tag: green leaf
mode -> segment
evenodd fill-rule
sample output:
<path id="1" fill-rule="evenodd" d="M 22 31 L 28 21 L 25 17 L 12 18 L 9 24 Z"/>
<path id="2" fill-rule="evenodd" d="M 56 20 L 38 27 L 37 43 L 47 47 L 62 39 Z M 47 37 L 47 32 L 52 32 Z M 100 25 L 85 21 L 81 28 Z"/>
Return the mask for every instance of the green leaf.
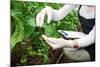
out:
<path id="1" fill-rule="evenodd" d="M 24 20 L 26 20 L 25 23 L 24 27 L 25 29 L 24 30 L 25 34 L 24 32 L 25 38 L 24 36 L 25 39 L 29 37 L 33 32 L 33 28 L 37 25 L 36 24 L 33 18 L 31 17 L 28 18 Z"/>
<path id="2" fill-rule="evenodd" d="M 11 37 L 11 49 L 14 47 L 17 42 L 21 42 L 23 40 L 24 36 L 24 26 L 23 21 L 19 18 L 15 16 L 13 16 L 14 19 L 16 23 L 16 27 L 15 31 Z M 19 14 L 19 16 L 20 16 L 20 15 Z"/>

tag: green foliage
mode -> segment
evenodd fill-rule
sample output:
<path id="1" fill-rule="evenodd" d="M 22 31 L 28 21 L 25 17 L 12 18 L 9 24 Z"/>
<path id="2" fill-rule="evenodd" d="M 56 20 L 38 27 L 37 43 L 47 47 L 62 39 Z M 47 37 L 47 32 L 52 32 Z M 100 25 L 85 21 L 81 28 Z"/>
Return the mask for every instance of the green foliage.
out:
<path id="1" fill-rule="evenodd" d="M 77 27 L 79 26 L 79 22 L 78 15 L 77 11 L 73 10 L 69 15 L 62 20 L 58 22 L 57 29 L 60 29 L 72 31 L 77 31 Z"/>
<path id="2" fill-rule="evenodd" d="M 31 37 L 32 38 L 32 41 L 34 46 L 35 45 L 35 48 L 33 50 L 32 54 L 34 54 L 34 55 L 42 56 L 43 57 L 43 61 L 44 63 L 48 63 L 49 62 L 49 58 L 48 58 L 48 50 L 49 50 L 49 45 L 45 43 L 45 41 L 41 37 L 42 34 L 45 34 L 45 29 L 44 28 L 36 27 L 34 28 L 34 31 Z M 34 52 L 35 50 L 36 52 Z M 37 53 L 36 53 L 37 52 Z M 35 53 L 35 54 L 34 53 Z"/>
<path id="3" fill-rule="evenodd" d="M 36 27 L 36 23 L 35 21 L 37 20 L 35 20 L 37 13 L 47 5 L 52 7 L 56 9 L 62 8 L 63 4 L 59 4 L 43 3 L 30 2 L 18 1 L 11 1 L 11 44 L 12 54 L 13 52 L 15 57 L 18 53 L 18 52 L 15 52 L 21 49 L 17 47 L 18 43 L 20 47 L 22 45 L 24 46 L 22 48 L 26 49 L 23 51 L 26 51 L 25 54 L 20 55 L 19 63 L 15 63 L 18 64 L 23 64 L 23 65 L 27 64 L 27 56 L 31 57 L 35 57 L 37 56 L 41 58 L 44 64 L 49 63 L 49 51 L 50 47 L 41 37 L 42 34 L 44 34 L 50 37 L 60 37 L 59 33 L 58 32 L 57 33 L 58 29 L 71 30 L 76 30 L 76 28 L 79 24 L 78 25 L 78 20 L 76 11 L 72 11 L 69 15 L 57 23 L 58 22 L 50 21 L 52 22 L 48 25 L 46 22 L 43 26 L 43 28 Z M 25 42 L 25 45 L 24 45 L 21 43 Z M 22 51 L 18 51 L 20 52 Z"/>
<path id="4" fill-rule="evenodd" d="M 23 18 L 22 19 L 20 14 L 17 14 L 16 16 L 12 13 L 13 20 L 14 19 L 16 20 L 12 21 L 16 24 L 15 26 L 16 28 L 14 33 L 11 38 L 11 48 L 13 48 L 17 42 L 19 42 L 23 40 L 24 36 L 24 31 Z M 19 22 L 20 22 L 20 23 L 19 24 Z"/>

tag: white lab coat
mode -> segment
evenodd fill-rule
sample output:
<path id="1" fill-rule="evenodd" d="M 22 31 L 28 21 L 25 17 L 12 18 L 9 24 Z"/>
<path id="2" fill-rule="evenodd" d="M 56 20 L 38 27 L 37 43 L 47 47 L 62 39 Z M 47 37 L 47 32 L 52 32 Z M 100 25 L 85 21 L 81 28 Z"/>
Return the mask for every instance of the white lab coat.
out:
<path id="1" fill-rule="evenodd" d="M 88 52 L 84 49 L 80 49 L 70 48 L 64 48 L 64 54 L 72 60 L 81 61 L 90 61 L 90 56 Z M 78 8 L 79 8 L 79 5 L 64 5 L 61 9 L 57 10 L 53 10 L 55 9 L 51 10 L 53 11 L 52 16 L 52 20 L 57 21 L 61 20 L 62 19 L 68 15 L 73 9 Z M 85 37 L 78 39 L 77 40 L 78 45 L 79 43 L 79 47 L 85 47 L 90 45 L 94 43 L 95 41 L 95 25 L 93 28 L 89 33 L 89 35 L 88 33 Z M 81 16 L 82 16 L 87 19 L 90 19 L 95 18 L 95 5 L 94 7 L 82 6 L 81 7 L 81 8 L 79 12 Z"/>

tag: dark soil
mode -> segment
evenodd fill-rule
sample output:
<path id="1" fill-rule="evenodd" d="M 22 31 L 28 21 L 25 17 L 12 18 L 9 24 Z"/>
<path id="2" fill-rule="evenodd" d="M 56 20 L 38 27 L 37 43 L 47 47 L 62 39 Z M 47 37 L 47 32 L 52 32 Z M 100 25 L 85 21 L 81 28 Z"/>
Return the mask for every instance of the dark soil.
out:
<path id="1" fill-rule="evenodd" d="M 44 64 L 42 59 L 40 58 L 42 57 L 37 56 L 33 56 L 33 57 L 28 55 L 27 53 L 27 49 L 26 51 L 27 47 L 31 46 L 28 44 L 33 42 L 29 42 L 32 40 L 27 40 L 27 42 L 17 43 L 17 44 L 13 50 L 12 48 L 11 57 L 11 66 L 18 66 L 23 65 L 21 66 L 26 65 L 39 65 Z M 52 50 L 51 48 L 49 51 L 49 63 L 47 64 L 55 64 L 59 57 L 62 52 L 62 49 Z M 28 60 L 24 63 L 21 63 L 21 58 L 23 58 L 24 57 Z M 31 45 L 33 49 L 35 46 Z"/>

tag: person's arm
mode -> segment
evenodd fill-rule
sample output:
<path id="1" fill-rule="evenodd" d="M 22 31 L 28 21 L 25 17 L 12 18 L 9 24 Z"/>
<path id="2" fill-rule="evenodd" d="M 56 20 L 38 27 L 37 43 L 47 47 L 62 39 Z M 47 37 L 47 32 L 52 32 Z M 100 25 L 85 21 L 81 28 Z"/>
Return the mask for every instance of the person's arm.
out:
<path id="1" fill-rule="evenodd" d="M 48 25 L 51 21 L 51 20 L 58 21 L 62 19 L 67 15 L 73 10 L 73 8 L 77 7 L 77 5 L 65 5 L 61 8 L 62 9 L 56 10 L 49 6 L 47 6 L 39 12 L 36 16 L 36 22 L 37 26 L 42 27 L 43 26 L 45 17 L 47 16 L 47 21 Z"/>
<path id="2" fill-rule="evenodd" d="M 79 39 L 71 40 L 66 40 L 62 38 L 51 38 L 44 35 L 42 35 L 42 38 L 54 49 L 62 48 L 66 47 L 71 48 L 77 48 L 75 49 L 88 46 L 94 43 L 95 41 L 95 25 L 93 29 L 88 35 L 87 35 L 84 37 Z"/>
<path id="3" fill-rule="evenodd" d="M 94 43 L 95 43 L 95 26 L 94 26 L 90 33 L 84 37 L 80 39 L 77 39 L 76 41 L 78 45 L 79 49 L 81 47 L 86 47 Z"/>
<path id="4" fill-rule="evenodd" d="M 52 15 L 52 20 L 57 21 L 61 20 L 62 19 L 70 13 L 74 8 L 78 7 L 78 5 L 64 5 L 61 9 L 57 10 L 53 9 L 52 12 L 53 10 Z"/>

